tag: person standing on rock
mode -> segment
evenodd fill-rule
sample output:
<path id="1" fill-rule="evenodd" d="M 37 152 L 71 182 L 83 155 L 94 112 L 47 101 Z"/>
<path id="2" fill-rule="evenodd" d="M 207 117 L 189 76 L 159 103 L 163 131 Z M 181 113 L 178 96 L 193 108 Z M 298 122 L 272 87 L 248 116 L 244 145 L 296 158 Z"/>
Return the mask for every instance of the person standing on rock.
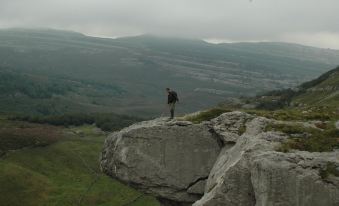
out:
<path id="1" fill-rule="evenodd" d="M 174 114 L 175 106 L 176 102 L 179 102 L 178 96 L 176 92 L 171 90 L 170 88 L 166 88 L 166 89 L 168 96 L 168 102 L 167 102 L 169 107 L 171 116 L 170 119 L 173 119 L 174 118 Z"/>

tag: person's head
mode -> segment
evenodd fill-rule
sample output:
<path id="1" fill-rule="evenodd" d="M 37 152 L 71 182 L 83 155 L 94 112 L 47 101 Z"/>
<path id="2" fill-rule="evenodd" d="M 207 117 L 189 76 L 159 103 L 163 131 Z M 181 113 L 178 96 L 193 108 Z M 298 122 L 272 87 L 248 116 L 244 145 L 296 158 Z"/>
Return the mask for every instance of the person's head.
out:
<path id="1" fill-rule="evenodd" d="M 170 88 L 166 88 L 166 92 L 169 93 L 170 92 Z"/>

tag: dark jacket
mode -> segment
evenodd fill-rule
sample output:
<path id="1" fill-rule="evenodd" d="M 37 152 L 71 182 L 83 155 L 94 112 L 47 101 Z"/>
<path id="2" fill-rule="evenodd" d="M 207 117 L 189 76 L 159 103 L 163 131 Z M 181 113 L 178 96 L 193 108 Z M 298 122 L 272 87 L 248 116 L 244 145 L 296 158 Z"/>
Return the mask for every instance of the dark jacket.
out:
<path id="1" fill-rule="evenodd" d="M 168 104 L 173 103 L 177 103 L 175 102 L 179 101 L 177 93 L 174 91 L 170 91 L 168 94 Z"/>

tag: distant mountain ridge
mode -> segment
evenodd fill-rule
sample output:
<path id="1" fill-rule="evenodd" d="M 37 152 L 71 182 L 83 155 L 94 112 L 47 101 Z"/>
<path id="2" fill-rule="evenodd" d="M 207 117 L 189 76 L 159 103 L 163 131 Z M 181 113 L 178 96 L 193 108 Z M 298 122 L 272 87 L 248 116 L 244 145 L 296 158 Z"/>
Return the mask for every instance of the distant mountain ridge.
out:
<path id="1" fill-rule="evenodd" d="M 164 88 L 171 87 L 179 93 L 182 103 L 179 108 L 179 113 L 185 113 L 209 107 L 223 101 L 229 97 L 254 95 L 259 92 L 292 87 L 314 78 L 339 64 L 339 51 L 311 47 L 286 43 L 251 43 L 211 44 L 201 40 L 194 40 L 143 35 L 135 37 L 127 37 L 114 39 L 91 37 L 76 32 L 48 29 L 6 29 L 0 31 L 0 70 L 7 69 L 26 74 L 68 83 L 76 87 L 63 94 L 55 94 L 38 102 L 26 95 L 10 98 L 4 94 L 0 95 L 0 102 L 6 102 L 6 111 L 11 112 L 20 112 L 20 105 L 24 105 L 35 113 L 39 113 L 37 108 L 44 104 L 48 107 L 57 97 L 60 108 L 49 111 L 59 113 L 77 110 L 92 112 L 101 112 L 134 113 L 142 116 L 159 115 L 163 109 L 165 102 Z M 0 82 L 0 86 L 6 90 L 6 85 Z M 117 94 L 117 89 L 122 92 L 117 95 L 106 94 Z M 85 89 L 88 85 L 92 90 Z"/>

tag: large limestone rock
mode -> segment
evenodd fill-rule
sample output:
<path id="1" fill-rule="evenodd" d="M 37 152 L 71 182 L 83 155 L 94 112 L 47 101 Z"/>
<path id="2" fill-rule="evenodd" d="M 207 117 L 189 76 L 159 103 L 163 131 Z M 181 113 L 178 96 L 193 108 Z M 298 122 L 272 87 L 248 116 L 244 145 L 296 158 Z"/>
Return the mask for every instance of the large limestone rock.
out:
<path id="1" fill-rule="evenodd" d="M 332 181 L 329 182 L 322 179 L 319 174 L 320 169 L 324 168 L 327 162 L 333 162 L 339 165 L 339 152 L 323 153 L 316 153 L 302 152 L 286 153 L 276 152 L 275 149 L 285 138 L 284 134 L 271 132 L 264 132 L 263 129 L 270 120 L 259 117 L 249 121 L 246 123 L 246 131 L 238 140 L 234 146 L 230 148 L 226 147 L 223 148 L 208 178 L 204 196 L 193 205 L 196 206 L 272 206 L 335 206 L 339 205 L 339 181 L 337 177 L 332 177 Z"/>
<path id="2" fill-rule="evenodd" d="M 339 178 L 331 174 L 326 180 L 320 176 L 320 172 L 330 161 L 339 171 L 339 151 L 323 153 L 314 153 L 298 151 L 287 153 L 277 152 L 276 148 L 281 142 L 286 140 L 287 136 L 282 133 L 264 131 L 267 124 L 273 121 L 262 117 L 258 117 L 240 112 L 230 112 L 222 115 L 210 121 L 195 125 L 189 122 L 181 121 L 167 122 L 161 119 L 140 123 L 113 134 L 106 141 L 101 163 L 104 172 L 145 192 L 155 195 L 163 205 L 177 206 L 184 205 L 205 206 L 339 206 Z"/>
<path id="3" fill-rule="evenodd" d="M 154 195 L 160 199 L 165 205 L 190 205 L 201 197 L 204 191 L 205 182 L 214 163 L 220 151 L 220 146 L 217 140 L 206 125 L 194 125 L 189 122 L 175 121 L 167 122 L 163 119 L 157 119 L 152 121 L 144 122 L 134 125 L 119 132 L 114 133 L 106 140 L 104 150 L 102 154 L 101 166 L 104 172 L 143 191 Z"/>
<path id="4" fill-rule="evenodd" d="M 261 129 L 266 122 L 266 119 L 262 118 L 257 118 L 244 123 L 246 127 L 246 131 L 242 136 L 238 138 L 237 142 L 232 148 L 224 147 L 221 152 L 217 161 L 212 169 L 206 184 L 205 194 L 201 200 L 198 201 L 193 205 L 198 206 L 210 206 L 233 205 L 239 205 L 248 206 L 255 205 L 255 195 L 251 179 L 250 165 L 251 161 L 251 152 L 255 152 L 259 148 L 262 152 L 269 150 L 273 147 L 273 144 L 266 144 L 266 140 L 259 138 L 254 139 L 253 136 L 261 133 Z M 226 136 L 222 139 L 228 139 Z M 222 134 L 226 134 L 224 131 Z"/>
<path id="5" fill-rule="evenodd" d="M 292 205 L 305 206 L 335 206 L 339 205 L 339 186 L 337 178 L 334 178 L 333 181 L 323 180 L 319 175 L 319 169 L 325 166 L 327 161 L 335 162 L 339 163 L 339 153 L 331 154 L 332 153 L 315 154 L 303 152 L 285 154 L 281 153 L 270 153 L 262 154 L 255 158 L 251 167 L 251 179 L 254 189 L 256 197 L 256 205 L 275 205 L 288 206 Z"/>

